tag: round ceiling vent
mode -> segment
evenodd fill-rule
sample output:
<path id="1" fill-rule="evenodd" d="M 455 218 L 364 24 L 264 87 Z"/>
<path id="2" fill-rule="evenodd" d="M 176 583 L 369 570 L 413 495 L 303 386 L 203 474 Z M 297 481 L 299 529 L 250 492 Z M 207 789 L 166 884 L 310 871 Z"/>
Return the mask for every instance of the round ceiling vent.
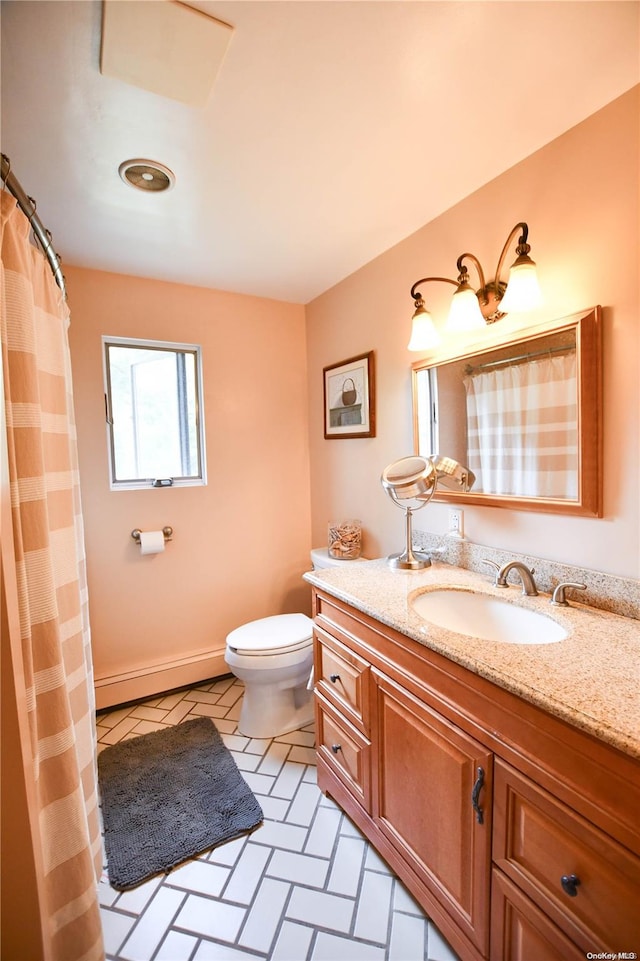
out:
<path id="1" fill-rule="evenodd" d="M 141 159 L 134 159 L 123 162 L 119 167 L 119 174 L 124 182 L 138 189 L 151 192 L 160 192 L 170 189 L 175 184 L 175 176 L 171 170 L 163 165 L 153 161 Z"/>

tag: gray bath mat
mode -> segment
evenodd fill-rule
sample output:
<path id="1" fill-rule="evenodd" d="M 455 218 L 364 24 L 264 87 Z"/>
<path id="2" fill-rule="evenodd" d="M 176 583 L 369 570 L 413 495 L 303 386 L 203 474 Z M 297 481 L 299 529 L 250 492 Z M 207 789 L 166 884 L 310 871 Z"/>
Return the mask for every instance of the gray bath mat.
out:
<path id="1" fill-rule="evenodd" d="M 97 757 L 108 872 L 111 885 L 121 890 L 131 889 L 157 873 L 164 872 L 209 848 L 253 830 L 263 819 L 262 809 L 238 769 L 213 722 L 208 717 L 200 717 L 105 748 Z"/>

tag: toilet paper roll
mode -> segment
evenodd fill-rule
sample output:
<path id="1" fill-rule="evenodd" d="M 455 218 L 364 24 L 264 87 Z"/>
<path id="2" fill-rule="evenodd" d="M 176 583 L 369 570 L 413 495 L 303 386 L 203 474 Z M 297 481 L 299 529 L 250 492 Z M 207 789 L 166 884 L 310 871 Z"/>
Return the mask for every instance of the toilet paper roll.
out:
<path id="1" fill-rule="evenodd" d="M 164 551 L 165 547 L 165 539 L 161 529 L 156 531 L 142 531 L 140 534 L 140 542 L 141 554 L 145 555 L 150 554 L 156 554 Z"/>

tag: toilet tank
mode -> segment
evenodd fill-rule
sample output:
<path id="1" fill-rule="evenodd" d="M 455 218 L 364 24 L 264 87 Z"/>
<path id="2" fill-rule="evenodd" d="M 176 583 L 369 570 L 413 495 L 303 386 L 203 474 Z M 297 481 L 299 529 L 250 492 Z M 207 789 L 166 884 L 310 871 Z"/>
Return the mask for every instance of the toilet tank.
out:
<path id="1" fill-rule="evenodd" d="M 331 557 L 328 552 L 328 547 L 312 549 L 310 553 L 312 564 L 314 570 L 348 566 L 366 561 L 367 559 L 362 557 L 348 560 Z"/>

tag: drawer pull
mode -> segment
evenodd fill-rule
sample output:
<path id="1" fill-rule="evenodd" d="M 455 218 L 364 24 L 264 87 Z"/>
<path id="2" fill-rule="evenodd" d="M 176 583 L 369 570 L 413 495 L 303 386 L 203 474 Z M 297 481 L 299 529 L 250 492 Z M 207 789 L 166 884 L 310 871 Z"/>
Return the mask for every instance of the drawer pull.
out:
<path id="1" fill-rule="evenodd" d="M 478 767 L 477 772 L 477 778 L 472 791 L 472 806 L 476 814 L 477 824 L 483 824 L 483 811 L 478 802 L 480 792 L 484 783 L 484 771 L 482 767 Z"/>
<path id="2" fill-rule="evenodd" d="M 340 680 L 340 675 L 335 673 L 330 675 L 330 681 L 335 684 L 336 682 Z"/>
<path id="3" fill-rule="evenodd" d="M 571 897 L 576 897 L 578 892 L 577 888 L 580 884 L 580 879 L 574 874 L 569 875 L 565 875 L 561 877 L 561 884 L 564 891 Z"/>
<path id="4" fill-rule="evenodd" d="M 341 750 L 341 745 L 339 744 L 333 744 L 331 745 L 331 749 L 335 755 L 336 754 Z"/>

